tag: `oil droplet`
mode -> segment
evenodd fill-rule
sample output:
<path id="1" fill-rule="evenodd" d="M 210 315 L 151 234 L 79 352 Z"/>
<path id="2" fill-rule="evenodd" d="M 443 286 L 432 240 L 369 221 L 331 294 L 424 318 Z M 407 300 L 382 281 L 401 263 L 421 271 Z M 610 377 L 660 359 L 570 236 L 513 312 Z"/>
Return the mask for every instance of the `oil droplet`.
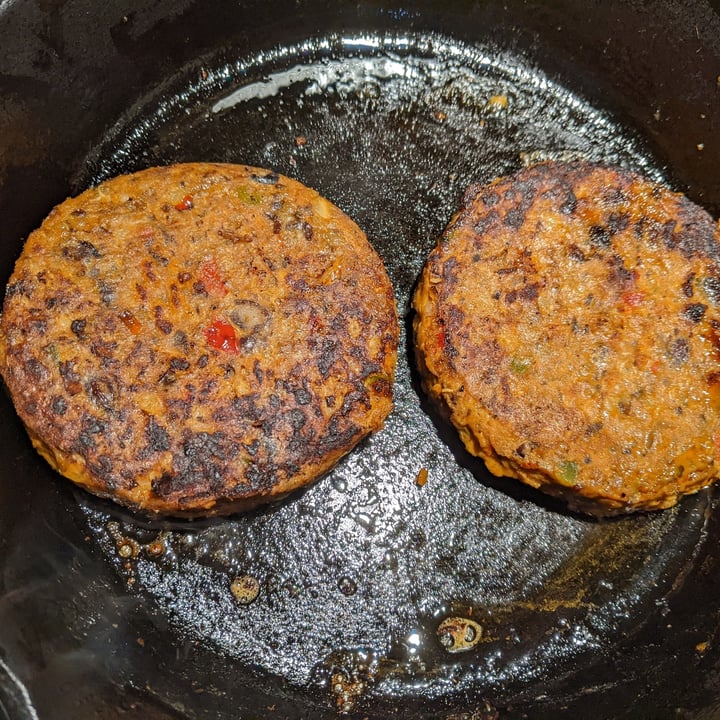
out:
<path id="1" fill-rule="evenodd" d="M 391 550 L 387 550 L 383 556 L 382 562 L 383 566 L 390 570 L 397 570 L 399 565 L 398 558 L 396 554 Z"/>
<path id="2" fill-rule="evenodd" d="M 343 493 L 347 492 L 347 482 L 344 478 L 340 477 L 336 477 L 332 479 L 332 485 L 338 492 Z"/>
<path id="3" fill-rule="evenodd" d="M 165 545 L 162 539 L 158 538 L 150 543 L 145 548 L 148 555 L 152 557 L 159 557 L 165 553 Z"/>
<path id="4" fill-rule="evenodd" d="M 508 105 L 508 98 L 506 95 L 498 94 L 490 97 L 487 102 L 487 107 L 492 110 L 497 111 L 505 110 Z"/>
<path id="5" fill-rule="evenodd" d="M 357 590 L 357 586 L 355 582 L 350 577 L 344 576 L 338 580 L 338 587 L 342 594 L 346 596 L 351 596 L 355 594 Z"/>
<path id="6" fill-rule="evenodd" d="M 249 605 L 259 596 L 260 584 L 256 577 L 248 575 L 243 575 L 235 578 L 231 583 L 230 588 L 233 595 L 238 602 L 243 605 Z"/>
<path id="7" fill-rule="evenodd" d="M 334 674 L 331 679 L 331 687 L 337 709 L 342 713 L 350 713 L 354 709 L 357 698 L 364 693 L 366 685 L 361 679 L 357 678 L 348 677 L 343 673 L 339 672 Z"/>
<path id="8" fill-rule="evenodd" d="M 134 540 L 127 538 L 120 538 L 117 542 L 117 552 L 120 557 L 124 559 L 129 559 L 137 557 L 139 550 L 138 544 Z"/>
<path id="9" fill-rule="evenodd" d="M 374 534 L 376 530 L 376 518 L 366 513 L 358 513 L 355 517 L 356 522 L 362 527 L 370 534 Z"/>
<path id="10" fill-rule="evenodd" d="M 467 618 L 457 617 L 450 617 L 441 622 L 437 630 L 437 634 L 441 644 L 448 652 L 453 653 L 465 652 L 475 647 L 480 640 L 482 635 L 482 627 L 476 622 Z"/>
<path id="11" fill-rule="evenodd" d="M 422 639 L 420 633 L 416 630 L 412 630 L 407 636 L 403 642 L 410 656 L 417 655 L 422 645 Z"/>

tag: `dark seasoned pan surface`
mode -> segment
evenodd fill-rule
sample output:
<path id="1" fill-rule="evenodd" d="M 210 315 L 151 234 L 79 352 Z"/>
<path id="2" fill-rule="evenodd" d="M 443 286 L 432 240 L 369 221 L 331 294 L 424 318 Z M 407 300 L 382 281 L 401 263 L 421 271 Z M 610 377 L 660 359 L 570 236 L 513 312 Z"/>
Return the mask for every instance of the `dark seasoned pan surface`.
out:
<path id="1" fill-rule="evenodd" d="M 225 656 L 320 694 L 329 705 L 348 709 L 388 697 L 451 697 L 480 688 L 491 697 L 543 681 L 546 673 L 586 662 L 623 633 L 623 617 L 649 593 L 662 596 L 663 579 L 678 572 L 686 558 L 671 551 L 681 537 L 700 538 L 707 498 L 703 493 L 673 512 L 606 525 L 583 521 L 494 481 L 456 445 L 425 402 L 403 342 L 396 386 L 396 408 L 383 431 L 302 497 L 267 512 L 208 527 L 152 532 L 115 519 L 87 504 L 87 515 L 95 536 L 132 591 L 148 598 L 184 637 L 196 639 Z M 468 186 L 544 158 L 583 158 L 625 165 L 662 178 L 638 143 L 610 119 L 510 56 L 485 53 L 432 36 L 404 40 L 383 38 L 377 51 L 361 38 L 331 39 L 252 58 L 230 67 L 203 67 L 145 102 L 139 114 L 126 117 L 89 159 L 90 173 L 76 180 L 81 186 L 143 163 L 202 158 L 265 165 L 317 186 L 359 223 L 386 262 L 402 314 L 407 317 L 411 290 L 428 252 Z M 218 79 L 234 77 L 229 87 Z"/>
<path id="2" fill-rule="evenodd" d="M 217 718 L 232 712 L 243 718 L 330 718 L 340 711 L 356 717 L 556 718 L 563 708 L 582 708 L 581 717 L 609 717 L 627 707 L 669 707 L 674 701 L 664 689 L 665 656 L 651 665 L 656 642 L 674 658 L 702 666 L 714 646 L 714 626 L 691 624 L 675 599 L 686 583 L 712 586 L 716 565 L 696 562 L 716 528 L 713 492 L 702 491 L 667 511 L 602 522 L 576 516 L 535 491 L 490 475 L 461 445 L 424 397 L 412 357 L 409 301 L 426 258 L 460 202 L 465 189 L 546 159 L 591 160 L 639 171 L 654 181 L 675 184 L 659 157 L 615 116 L 571 92 L 518 53 L 423 32 L 385 34 L 357 32 L 295 40 L 254 56 L 243 47 L 199 56 L 135 103 L 84 156 L 73 179 L 73 193 L 121 173 L 180 161 L 235 162 L 274 170 L 316 189 L 356 221 L 387 266 L 403 323 L 393 410 L 384 429 L 361 444 L 324 479 L 299 495 L 263 510 L 215 521 L 157 524 L 65 487 L 28 448 L 12 455 L 16 476 L 30 467 L 48 518 L 34 525 L 44 542 L 58 542 L 75 561 L 42 566 L 45 583 L 71 602 L 67 611 L 51 607 L 49 620 L 72 628 L 75 640 L 62 645 L 52 666 L 31 687 L 40 698 L 57 697 L 43 677 L 86 688 L 103 681 L 123 710 L 142 707 L 162 718 Z M 14 586 L 23 576 L 23 554 L 18 552 L 5 565 Z M 89 569 L 107 568 L 108 576 L 79 592 Z M 16 658 L 34 641 L 18 630 L 11 643 Z M 8 408 L 5 438 L 23 433 Z M 28 602 L 5 605 L 8 618 L 22 617 Z M 17 542 L 34 543 L 32 532 L 17 529 Z M 129 18 L 123 32 L 140 31 Z"/>

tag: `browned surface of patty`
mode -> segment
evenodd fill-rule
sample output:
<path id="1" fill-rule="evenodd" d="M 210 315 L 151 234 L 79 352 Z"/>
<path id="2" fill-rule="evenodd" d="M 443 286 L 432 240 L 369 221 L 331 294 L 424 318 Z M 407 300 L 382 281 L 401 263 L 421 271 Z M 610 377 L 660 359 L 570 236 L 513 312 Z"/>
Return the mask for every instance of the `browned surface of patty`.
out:
<path id="1" fill-rule="evenodd" d="M 144 510 L 181 515 L 223 514 L 276 498 L 319 477 L 368 434 L 381 428 L 391 408 L 398 330 L 392 288 L 381 261 L 360 229 L 336 207 L 297 181 L 260 169 L 234 165 L 197 163 L 150 169 L 110 180 L 60 204 L 28 239 L 8 284 L 0 326 L 0 370 L 16 408 L 39 452 L 60 472 L 92 492 Z"/>
<path id="2" fill-rule="evenodd" d="M 682 196 L 627 171 L 583 163 L 548 163 L 523 170 L 484 187 L 471 187 L 425 267 L 414 298 L 416 351 L 426 390 L 451 419 L 469 452 L 482 457 L 493 474 L 513 477 L 569 501 L 570 506 L 599 515 L 672 506 L 682 494 L 691 493 L 714 481 L 718 473 L 720 434 L 720 230 L 706 212 Z"/>

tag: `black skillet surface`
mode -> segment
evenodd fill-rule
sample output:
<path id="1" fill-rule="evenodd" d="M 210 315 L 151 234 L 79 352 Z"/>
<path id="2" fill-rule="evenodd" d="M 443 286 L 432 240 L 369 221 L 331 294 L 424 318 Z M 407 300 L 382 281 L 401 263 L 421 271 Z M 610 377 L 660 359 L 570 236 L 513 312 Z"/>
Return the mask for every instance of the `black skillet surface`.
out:
<path id="1" fill-rule="evenodd" d="M 161 523 L 130 515 L 71 488 L 36 457 L 5 396 L 0 399 L 0 718 L 318 718 L 335 716 L 473 718 L 720 718 L 720 583 L 718 579 L 720 519 L 716 491 L 704 491 L 668 512 L 600 522 L 578 517 L 512 482 L 493 478 L 465 452 L 421 396 L 408 335 L 403 336 L 394 411 L 385 428 L 310 489 L 270 509 L 217 522 Z M 720 216 L 720 16 L 705 3 L 447 2 L 443 3 L 201 2 L 119 3 L 110 9 L 88 2 L 0 2 L 0 263 L 6 280 L 24 237 L 58 201 L 112 175 L 173 161 L 212 160 L 261 165 L 297 178 L 321 192 L 357 220 L 385 260 L 407 328 L 409 299 L 423 260 L 455 208 L 464 188 L 543 158 L 580 157 L 619 163 L 667 182 Z M 245 605 L 231 592 L 236 577 L 256 584 L 257 598 Z M 459 641 L 448 632 L 452 624 L 463 627 Z"/>

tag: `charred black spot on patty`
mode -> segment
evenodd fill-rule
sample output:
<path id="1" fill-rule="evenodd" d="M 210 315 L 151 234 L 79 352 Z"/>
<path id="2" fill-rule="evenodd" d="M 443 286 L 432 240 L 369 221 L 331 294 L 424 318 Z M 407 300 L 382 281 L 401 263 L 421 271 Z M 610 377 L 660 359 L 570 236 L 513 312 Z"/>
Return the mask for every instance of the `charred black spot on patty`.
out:
<path id="1" fill-rule="evenodd" d="M 703 318 L 707 309 L 707 305 L 701 303 L 687 304 L 683 309 L 683 313 L 684 317 L 694 323 L 699 323 Z"/>
<path id="2" fill-rule="evenodd" d="M 599 225 L 594 225 L 589 228 L 590 244 L 601 249 L 608 249 L 611 245 L 611 234 L 606 227 Z"/>
<path id="3" fill-rule="evenodd" d="M 78 261 L 90 258 L 100 258 L 100 252 L 91 242 L 84 240 L 69 243 L 62 248 L 62 255 L 73 261 Z"/>
<path id="4" fill-rule="evenodd" d="M 706 274 L 701 281 L 701 286 L 710 303 L 714 306 L 720 306 L 720 274 Z"/>
<path id="5" fill-rule="evenodd" d="M 167 430 L 158 423 L 155 417 L 150 416 L 147 420 L 145 428 L 145 435 L 147 443 L 146 447 L 149 452 L 164 452 L 170 450 L 170 442 Z"/>

